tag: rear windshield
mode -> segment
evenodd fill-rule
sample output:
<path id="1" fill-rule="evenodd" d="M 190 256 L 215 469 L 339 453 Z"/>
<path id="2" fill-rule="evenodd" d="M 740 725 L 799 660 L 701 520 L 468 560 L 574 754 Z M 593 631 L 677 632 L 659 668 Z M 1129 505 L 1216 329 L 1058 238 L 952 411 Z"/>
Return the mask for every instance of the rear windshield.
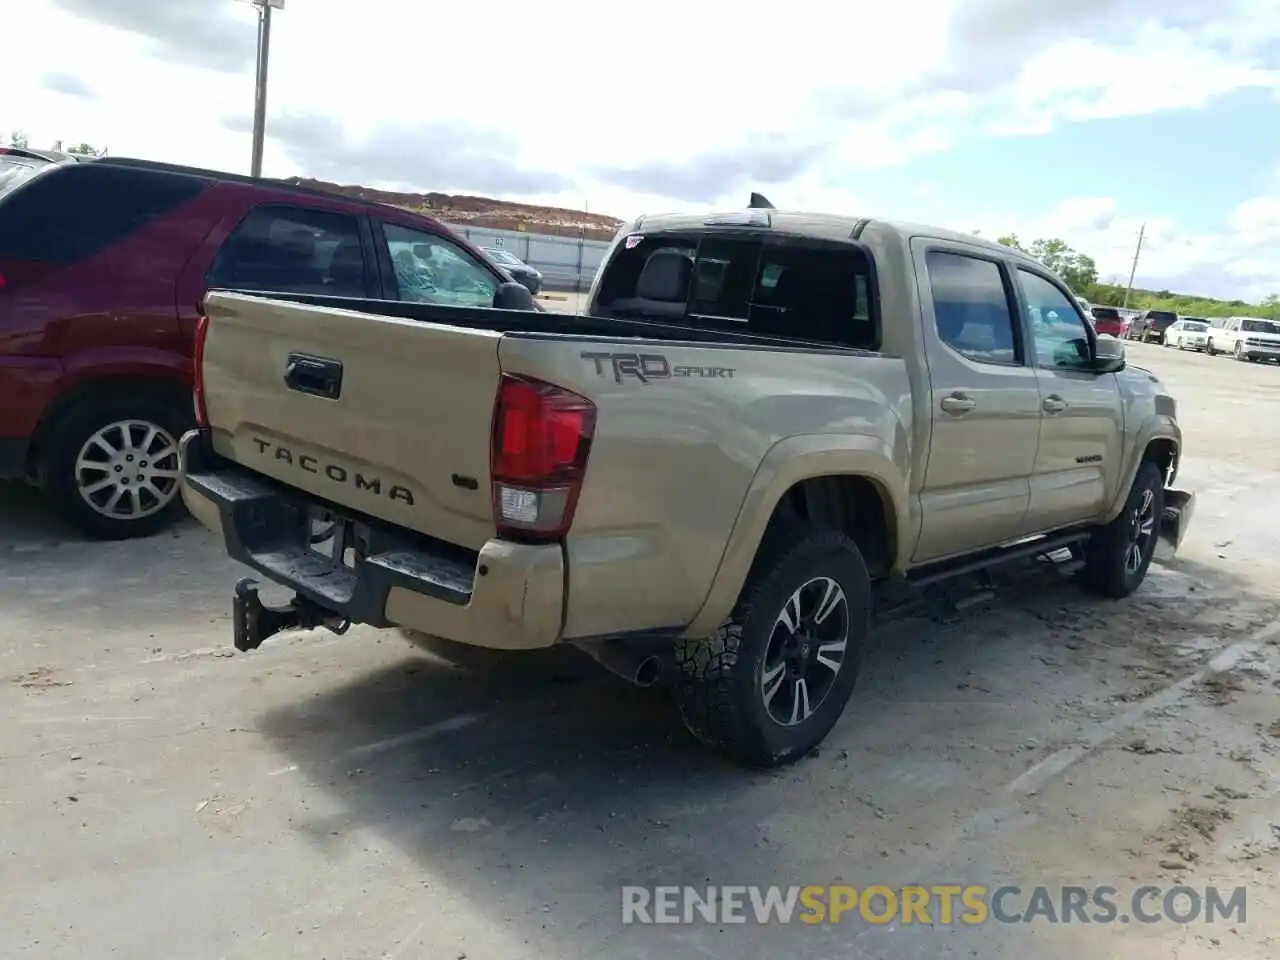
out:
<path id="1" fill-rule="evenodd" d="M 1152 325 L 1167 325 L 1176 322 L 1177 318 L 1176 314 L 1171 312 L 1153 311 L 1148 311 L 1147 316 L 1151 321 Z"/>
<path id="2" fill-rule="evenodd" d="M 1241 329 L 1245 332 L 1271 334 L 1280 335 L 1280 324 L 1272 321 L 1257 319 L 1242 320 Z"/>
<path id="3" fill-rule="evenodd" d="M 0 199 L 13 192 L 22 184 L 28 181 L 42 169 L 48 166 L 48 162 L 36 161 L 21 161 L 0 156 Z"/>
<path id="4" fill-rule="evenodd" d="M 1203 321 L 1183 321 L 1183 328 L 1188 331 L 1193 332 L 1205 332 L 1208 328 L 1208 324 Z"/>
<path id="5" fill-rule="evenodd" d="M 195 176 L 158 173 L 144 169 L 87 162 L 62 165 L 32 180 L 23 190 L 11 190 L 0 205 L 0 258 L 68 264 L 97 253 L 113 243 L 200 194 L 212 182 Z"/>
<path id="6" fill-rule="evenodd" d="M 625 239 L 604 268 L 593 312 L 600 316 L 683 323 L 702 328 L 733 330 L 875 350 L 879 342 L 874 306 L 871 259 L 855 244 L 781 236 L 762 237 L 755 233 L 654 234 Z"/>
<path id="7" fill-rule="evenodd" d="M 1093 307 L 1092 312 L 1095 319 L 1112 320 L 1120 320 L 1119 312 L 1115 308 Z"/>

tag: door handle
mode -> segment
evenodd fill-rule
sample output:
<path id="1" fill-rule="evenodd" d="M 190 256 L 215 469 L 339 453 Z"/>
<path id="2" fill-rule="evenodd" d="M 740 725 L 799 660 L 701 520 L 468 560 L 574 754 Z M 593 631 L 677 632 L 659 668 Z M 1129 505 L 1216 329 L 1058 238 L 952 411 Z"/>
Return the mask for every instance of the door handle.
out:
<path id="1" fill-rule="evenodd" d="M 1043 410 L 1048 413 L 1053 414 L 1061 412 L 1067 408 L 1068 404 L 1064 399 L 1057 395 L 1050 395 L 1043 400 L 1042 405 Z"/>
<path id="2" fill-rule="evenodd" d="M 297 354 L 289 354 L 284 377 L 284 382 L 289 389 L 299 392 L 329 399 L 338 399 L 341 391 L 343 372 L 343 366 L 340 361 Z"/>
<path id="3" fill-rule="evenodd" d="M 940 404 L 943 411 L 954 416 L 961 416 L 973 410 L 976 402 L 971 398 L 961 393 L 954 393 L 942 398 Z"/>

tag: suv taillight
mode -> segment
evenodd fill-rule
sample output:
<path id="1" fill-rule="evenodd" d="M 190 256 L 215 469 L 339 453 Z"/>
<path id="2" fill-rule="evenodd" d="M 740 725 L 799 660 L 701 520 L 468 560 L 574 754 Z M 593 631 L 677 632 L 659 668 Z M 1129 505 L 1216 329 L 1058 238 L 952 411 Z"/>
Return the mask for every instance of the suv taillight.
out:
<path id="1" fill-rule="evenodd" d="M 590 400 L 557 386 L 529 378 L 503 374 L 497 395 L 491 437 L 491 474 L 495 522 L 500 536 L 524 540 L 553 540 L 565 536 L 570 529 L 581 488 L 595 428 L 596 408 Z"/>
<path id="2" fill-rule="evenodd" d="M 203 366 L 205 342 L 207 337 L 208 317 L 202 314 L 197 320 L 195 328 L 193 358 L 193 398 L 194 412 L 197 426 L 202 429 L 208 427 L 208 420 L 205 395 Z"/>
<path id="3" fill-rule="evenodd" d="M 53 269 L 52 265 L 44 262 L 36 261 L 26 261 L 0 260 L 0 292 L 12 290 L 24 283 L 32 282 L 39 279 Z"/>

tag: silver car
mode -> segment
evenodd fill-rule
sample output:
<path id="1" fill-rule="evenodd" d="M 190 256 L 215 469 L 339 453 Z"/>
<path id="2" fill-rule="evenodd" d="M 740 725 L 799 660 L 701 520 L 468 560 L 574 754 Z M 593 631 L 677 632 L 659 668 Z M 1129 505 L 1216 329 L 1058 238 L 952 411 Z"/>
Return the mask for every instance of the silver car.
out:
<path id="1" fill-rule="evenodd" d="M 1182 317 L 1165 330 L 1164 345 L 1168 347 L 1175 347 L 1181 350 L 1190 349 L 1194 350 L 1205 351 L 1208 337 L 1209 323 L 1206 319 L 1193 317 Z"/>

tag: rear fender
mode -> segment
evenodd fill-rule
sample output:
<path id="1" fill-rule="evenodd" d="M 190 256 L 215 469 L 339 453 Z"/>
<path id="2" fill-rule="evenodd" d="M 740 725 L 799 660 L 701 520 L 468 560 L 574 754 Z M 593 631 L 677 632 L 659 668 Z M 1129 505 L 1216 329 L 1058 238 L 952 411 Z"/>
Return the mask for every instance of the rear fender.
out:
<path id="1" fill-rule="evenodd" d="M 892 448 L 876 437 L 851 435 L 811 435 L 784 439 L 773 446 L 765 457 L 750 484 L 707 597 L 699 611 L 682 634 L 689 637 L 708 636 L 732 613 L 775 509 L 789 489 L 801 481 L 815 477 L 843 475 L 864 477 L 878 487 L 892 514 L 886 518 L 894 546 L 894 571 L 901 570 L 914 545 L 909 537 L 897 535 L 910 529 L 907 499 L 907 458 L 905 445 Z"/>

